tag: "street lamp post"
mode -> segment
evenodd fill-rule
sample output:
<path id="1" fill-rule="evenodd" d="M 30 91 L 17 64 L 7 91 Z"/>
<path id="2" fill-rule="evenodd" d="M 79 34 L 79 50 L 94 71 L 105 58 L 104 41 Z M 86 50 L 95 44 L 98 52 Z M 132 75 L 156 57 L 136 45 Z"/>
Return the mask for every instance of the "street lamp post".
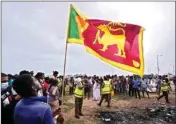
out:
<path id="1" fill-rule="evenodd" d="M 169 72 L 174 75 L 175 75 L 175 69 L 174 65 L 170 64 L 169 68 Z M 170 69 L 171 69 L 171 70 L 170 71 Z"/>
<path id="2" fill-rule="evenodd" d="M 158 75 L 159 77 L 159 70 L 160 72 L 159 63 L 159 56 L 164 56 L 162 55 L 157 55 L 157 65 Z"/>

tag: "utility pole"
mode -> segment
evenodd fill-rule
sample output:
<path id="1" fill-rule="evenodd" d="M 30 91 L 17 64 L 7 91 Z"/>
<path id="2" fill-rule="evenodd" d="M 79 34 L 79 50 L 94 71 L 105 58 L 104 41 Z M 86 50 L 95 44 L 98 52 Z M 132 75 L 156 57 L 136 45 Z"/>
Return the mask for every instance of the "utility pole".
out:
<path id="1" fill-rule="evenodd" d="M 159 77 L 159 66 L 158 55 L 157 56 L 157 69 L 158 73 L 157 73 Z"/>
<path id="2" fill-rule="evenodd" d="M 175 66 L 171 64 L 169 66 L 169 71 L 168 72 L 174 75 L 175 75 Z M 171 70 L 170 71 L 170 69 L 171 69 Z"/>
<path id="3" fill-rule="evenodd" d="M 173 75 L 175 75 L 175 67 L 173 65 Z"/>
<path id="4" fill-rule="evenodd" d="M 160 72 L 159 63 L 159 56 L 164 56 L 162 55 L 157 55 L 157 65 L 158 77 L 159 75 L 159 70 Z"/>

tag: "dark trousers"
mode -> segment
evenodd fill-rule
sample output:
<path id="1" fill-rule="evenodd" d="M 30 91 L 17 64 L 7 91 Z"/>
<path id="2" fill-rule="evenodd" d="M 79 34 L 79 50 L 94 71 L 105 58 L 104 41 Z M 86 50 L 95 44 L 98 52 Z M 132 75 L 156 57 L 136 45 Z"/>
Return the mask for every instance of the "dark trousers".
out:
<path id="1" fill-rule="evenodd" d="M 13 110 L 10 105 L 5 106 L 7 107 L 1 107 L 1 115 L 2 113 L 1 118 L 1 124 L 13 124 L 14 123 L 13 120 Z M 2 103 L 1 102 L 1 104 L 2 104 Z"/>
<path id="2" fill-rule="evenodd" d="M 166 103 L 169 103 L 168 96 L 168 91 L 162 91 L 163 93 L 159 98 L 158 96 L 158 100 L 165 96 Z"/>
<path id="3" fill-rule="evenodd" d="M 122 86 L 121 89 L 121 93 L 124 93 L 125 91 L 125 87 Z"/>
<path id="4" fill-rule="evenodd" d="M 156 87 L 157 89 L 156 93 L 157 93 L 159 97 L 160 95 L 160 91 L 161 93 L 160 86 L 158 84 Z"/>
<path id="5" fill-rule="evenodd" d="M 129 87 L 129 96 L 133 96 L 134 95 L 134 91 L 132 87 Z"/>
<path id="6" fill-rule="evenodd" d="M 122 93 L 122 85 L 120 83 L 120 93 Z"/>
<path id="7" fill-rule="evenodd" d="M 122 91 L 123 95 L 127 96 L 128 93 L 126 88 L 124 87 L 123 86 Z"/>
<path id="8" fill-rule="evenodd" d="M 159 97 L 160 95 L 160 93 L 161 91 L 159 87 L 158 92 Z"/>
<path id="9" fill-rule="evenodd" d="M 84 89 L 84 94 L 85 98 L 91 99 L 90 98 L 90 88 L 85 87 L 87 88 Z"/>
<path id="10" fill-rule="evenodd" d="M 145 98 L 144 92 L 145 94 L 145 91 L 149 99 L 149 93 L 146 89 L 142 89 L 142 93 L 144 98 Z"/>
<path id="11" fill-rule="evenodd" d="M 135 97 L 137 98 L 138 95 L 139 99 L 141 99 L 140 94 L 140 92 L 138 88 L 134 88 Z"/>
<path id="12" fill-rule="evenodd" d="M 111 94 L 102 94 L 101 99 L 99 105 L 101 106 L 102 103 L 104 99 L 105 99 L 108 104 L 107 106 L 110 106 Z"/>
<path id="13" fill-rule="evenodd" d="M 82 110 L 83 98 L 79 98 L 75 97 L 75 116 L 80 116 L 78 115 L 82 114 Z"/>
<path id="14" fill-rule="evenodd" d="M 73 91 L 74 89 L 75 88 L 71 87 L 69 89 L 69 95 L 73 95 Z"/>

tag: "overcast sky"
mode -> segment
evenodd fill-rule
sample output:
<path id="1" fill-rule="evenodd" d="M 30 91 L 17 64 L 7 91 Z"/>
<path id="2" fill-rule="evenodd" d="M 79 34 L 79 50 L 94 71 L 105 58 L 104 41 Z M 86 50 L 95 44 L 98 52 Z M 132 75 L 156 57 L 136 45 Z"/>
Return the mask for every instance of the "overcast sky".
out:
<path id="1" fill-rule="evenodd" d="M 67 22 L 68 22 L 68 10 L 70 2 L 69 3 L 63 2 L 24 2 L 8 2 L 6 3 L 2 3 L 2 71 L 6 73 L 20 73 L 18 72 L 24 69 L 29 70 L 34 70 L 34 72 L 41 71 L 45 72 L 47 74 L 51 74 L 53 70 L 58 70 L 62 75 L 63 71 L 65 46 Z M 123 2 L 108 2 L 110 3 L 102 2 L 103 3 L 95 2 L 76 2 L 72 4 L 76 7 L 86 16 L 90 18 L 99 19 L 110 20 L 137 24 L 142 26 L 146 29 L 144 33 L 144 41 L 145 73 L 151 72 L 155 73 L 157 72 L 156 65 L 156 58 L 157 54 L 164 55 L 159 58 L 161 73 L 173 72 L 173 65 L 175 65 L 175 6 L 174 2 Z M 121 70 L 110 65 L 87 53 L 86 52 L 83 46 L 79 45 L 69 44 L 67 59 L 67 74 L 83 73 L 84 74 L 96 74 L 101 75 L 111 73 L 120 75 L 125 74 L 129 74 L 128 72 Z"/>

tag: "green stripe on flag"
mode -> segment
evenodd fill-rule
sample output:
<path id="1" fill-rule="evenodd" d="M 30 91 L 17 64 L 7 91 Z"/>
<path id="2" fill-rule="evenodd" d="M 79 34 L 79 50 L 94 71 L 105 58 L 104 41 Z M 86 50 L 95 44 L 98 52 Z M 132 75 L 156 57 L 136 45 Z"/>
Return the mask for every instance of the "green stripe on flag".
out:
<path id="1" fill-rule="evenodd" d="M 73 7 L 71 7 L 70 10 L 70 22 L 69 27 L 68 38 L 80 39 L 78 27 L 76 21 L 76 16 L 79 16 L 76 11 L 75 11 Z"/>

